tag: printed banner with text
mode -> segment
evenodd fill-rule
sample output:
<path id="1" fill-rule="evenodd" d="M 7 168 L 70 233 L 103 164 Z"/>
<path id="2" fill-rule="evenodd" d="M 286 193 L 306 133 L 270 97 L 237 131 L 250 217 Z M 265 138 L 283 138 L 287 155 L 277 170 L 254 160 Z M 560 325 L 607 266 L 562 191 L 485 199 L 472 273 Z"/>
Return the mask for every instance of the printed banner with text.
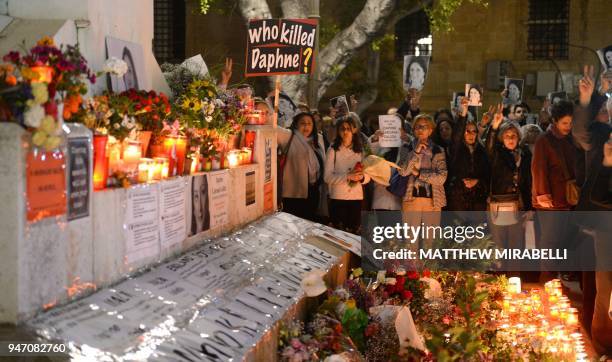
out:
<path id="1" fill-rule="evenodd" d="M 246 64 L 246 76 L 261 76 L 291 74 L 310 74 L 314 66 L 314 49 L 317 27 L 317 19 L 259 19 L 249 21 L 247 41 Z"/>

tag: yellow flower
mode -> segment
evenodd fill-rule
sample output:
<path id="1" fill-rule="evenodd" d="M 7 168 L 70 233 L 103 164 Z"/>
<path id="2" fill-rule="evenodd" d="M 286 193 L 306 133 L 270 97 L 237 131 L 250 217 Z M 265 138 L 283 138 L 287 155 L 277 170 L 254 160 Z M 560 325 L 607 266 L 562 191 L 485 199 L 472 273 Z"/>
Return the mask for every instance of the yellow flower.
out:
<path id="1" fill-rule="evenodd" d="M 57 128 L 57 124 L 52 116 L 47 115 L 43 118 L 41 122 L 40 129 L 41 130 L 49 134 L 51 134 L 55 132 Z"/>
<path id="2" fill-rule="evenodd" d="M 45 132 L 40 130 L 35 132 L 32 138 L 32 143 L 37 146 L 41 146 L 45 143 L 47 138 L 48 138 L 48 134 Z"/>
<path id="3" fill-rule="evenodd" d="M 27 67 L 22 67 L 21 70 L 21 74 L 24 79 L 30 80 L 34 80 L 38 79 L 39 75 L 38 73 L 34 72 L 31 68 Z"/>
<path id="4" fill-rule="evenodd" d="M 45 36 L 37 42 L 37 45 L 40 46 L 54 46 L 54 41 L 51 37 L 47 36 Z"/>
<path id="5" fill-rule="evenodd" d="M 181 106 L 183 109 L 195 111 L 199 111 L 201 108 L 201 101 L 197 99 L 193 98 L 185 98 Z"/>
<path id="6" fill-rule="evenodd" d="M 48 95 L 47 84 L 43 83 L 33 83 L 31 86 L 32 90 L 32 94 L 34 97 L 34 101 L 39 104 L 43 104 L 47 102 L 48 100 Z"/>
<path id="7" fill-rule="evenodd" d="M 54 149 L 58 147 L 61 142 L 61 138 L 58 136 L 48 136 L 44 144 L 44 148 L 49 151 Z"/>
<path id="8" fill-rule="evenodd" d="M 356 303 L 354 299 L 350 299 L 345 302 L 345 304 L 347 309 L 352 309 L 356 308 Z"/>

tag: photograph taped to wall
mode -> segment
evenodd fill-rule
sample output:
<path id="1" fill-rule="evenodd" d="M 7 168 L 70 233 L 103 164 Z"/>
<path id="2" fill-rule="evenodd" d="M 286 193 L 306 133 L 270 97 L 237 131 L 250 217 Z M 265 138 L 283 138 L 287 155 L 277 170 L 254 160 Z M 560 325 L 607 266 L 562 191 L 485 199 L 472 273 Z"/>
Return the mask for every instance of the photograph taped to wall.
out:
<path id="1" fill-rule="evenodd" d="M 468 106 L 481 107 L 482 105 L 483 88 L 480 85 L 476 84 L 466 84 L 465 87 L 465 95 L 468 97 L 469 101 Z"/>
<path id="2" fill-rule="evenodd" d="M 141 90 L 147 90 L 151 88 L 147 77 L 147 73 L 145 68 L 145 64 L 143 48 L 141 44 L 126 41 L 110 37 L 106 37 L 107 58 L 115 57 L 126 62 L 128 70 L 122 77 L 110 76 L 110 83 L 112 92 L 121 92 L 133 88 Z"/>
<path id="3" fill-rule="evenodd" d="M 524 80 L 522 79 L 518 79 L 510 78 L 506 77 L 504 82 L 506 93 L 507 91 L 506 97 L 504 97 L 503 102 L 505 104 L 516 104 L 520 103 L 522 99 Z"/>
<path id="4" fill-rule="evenodd" d="M 405 90 L 412 89 L 416 89 L 420 91 L 423 89 L 426 79 L 430 60 L 430 56 L 422 56 L 404 55 L 403 78 L 403 86 Z"/>
<path id="5" fill-rule="evenodd" d="M 191 225 L 189 235 L 195 235 L 199 233 L 210 229 L 210 219 L 209 198 L 208 175 L 204 174 L 193 176 L 192 180 L 191 197 L 192 202 L 191 205 Z"/>

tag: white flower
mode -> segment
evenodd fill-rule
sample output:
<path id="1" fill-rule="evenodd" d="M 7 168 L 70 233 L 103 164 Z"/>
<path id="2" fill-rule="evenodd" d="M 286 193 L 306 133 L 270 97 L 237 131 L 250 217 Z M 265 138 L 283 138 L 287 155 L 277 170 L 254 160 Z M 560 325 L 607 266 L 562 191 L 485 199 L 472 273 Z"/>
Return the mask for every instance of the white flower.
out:
<path id="1" fill-rule="evenodd" d="M 325 272 L 318 269 L 312 271 L 305 274 L 301 282 L 301 286 L 307 296 L 312 297 L 317 296 L 325 292 L 327 288 L 322 278 L 325 274 Z"/>
<path id="2" fill-rule="evenodd" d="M 129 119 L 127 115 L 124 115 L 122 120 L 121 125 L 122 127 L 126 127 L 127 128 L 129 123 Z"/>
<path id="3" fill-rule="evenodd" d="M 103 67 L 103 71 L 106 73 L 109 73 L 118 77 L 122 77 L 128 70 L 128 66 L 126 62 L 122 60 L 115 57 L 111 57 L 110 59 L 107 59 Z"/>
<path id="4" fill-rule="evenodd" d="M 223 107 L 225 105 L 223 101 L 222 100 L 217 98 L 218 99 L 214 99 L 214 103 L 216 107 Z"/>
<path id="5" fill-rule="evenodd" d="M 24 121 L 25 125 L 29 127 L 36 128 L 40 127 L 41 121 L 45 114 L 44 108 L 40 104 L 36 104 L 28 108 L 28 109 L 24 114 Z"/>
<path id="6" fill-rule="evenodd" d="M 327 357 L 324 361 L 325 362 L 349 362 L 351 361 L 344 356 L 340 354 L 335 354 Z"/>
<path id="7" fill-rule="evenodd" d="M 401 276 L 406 275 L 406 270 L 403 268 L 401 267 L 397 269 L 395 273 L 396 275 Z"/>
<path id="8" fill-rule="evenodd" d="M 215 105 L 213 103 L 209 103 L 207 108 L 207 112 L 210 116 L 214 111 L 215 109 Z"/>
<path id="9" fill-rule="evenodd" d="M 390 285 L 395 285 L 396 283 L 396 278 L 385 278 L 385 284 Z"/>
<path id="10" fill-rule="evenodd" d="M 386 282 L 385 281 L 386 271 L 384 270 L 379 270 L 377 274 L 377 282 L 382 283 Z"/>
<path id="11" fill-rule="evenodd" d="M 420 280 L 428 284 L 428 288 L 425 290 L 424 295 L 426 299 L 430 300 L 434 299 L 438 299 L 442 297 L 441 285 L 438 281 L 432 278 L 422 277 L 424 278 L 420 278 Z"/>
<path id="12" fill-rule="evenodd" d="M 206 116 L 205 118 L 206 122 L 210 123 L 212 120 L 213 119 L 212 116 Z"/>
<path id="13" fill-rule="evenodd" d="M 116 123 L 115 124 L 114 122 L 113 127 L 118 130 L 120 128 L 120 124 Z"/>

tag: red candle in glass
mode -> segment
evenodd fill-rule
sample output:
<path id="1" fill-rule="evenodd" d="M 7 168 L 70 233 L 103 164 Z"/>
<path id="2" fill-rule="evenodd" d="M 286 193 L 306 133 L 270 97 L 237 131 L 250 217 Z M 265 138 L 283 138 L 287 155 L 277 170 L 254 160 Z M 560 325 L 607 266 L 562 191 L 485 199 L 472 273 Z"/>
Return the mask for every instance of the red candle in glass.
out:
<path id="1" fill-rule="evenodd" d="M 94 163 L 93 182 L 94 190 L 101 190 L 105 188 L 107 180 L 108 174 L 108 164 L 106 156 L 106 147 L 108 139 L 108 135 L 94 135 L 94 140 L 93 144 L 94 148 Z"/>

